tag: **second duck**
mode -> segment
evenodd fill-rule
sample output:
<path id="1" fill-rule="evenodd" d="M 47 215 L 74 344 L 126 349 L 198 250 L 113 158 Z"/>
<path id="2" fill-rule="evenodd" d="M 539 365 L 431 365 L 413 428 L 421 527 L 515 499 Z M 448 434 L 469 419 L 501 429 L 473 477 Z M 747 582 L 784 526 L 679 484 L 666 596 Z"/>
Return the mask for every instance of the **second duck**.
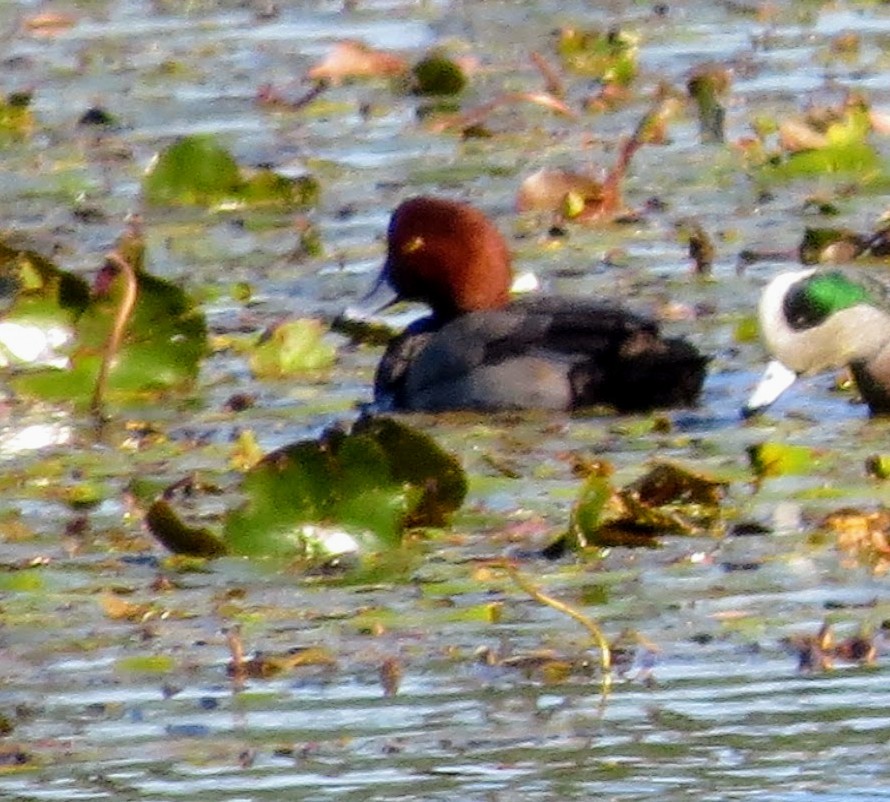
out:
<path id="1" fill-rule="evenodd" d="M 431 307 L 432 315 L 416 322 L 390 343 L 378 367 L 375 380 L 375 404 L 382 409 L 434 411 L 532 409 L 568 410 L 595 405 L 607 405 L 622 412 L 691 405 L 700 395 L 708 359 L 684 339 L 662 337 L 655 321 L 592 299 L 541 296 L 511 301 L 509 294 L 512 277 L 508 247 L 498 230 L 484 214 L 468 204 L 431 197 L 416 197 L 403 202 L 393 213 L 388 230 L 388 252 L 377 284 L 387 283 L 401 300 L 423 301 Z"/>

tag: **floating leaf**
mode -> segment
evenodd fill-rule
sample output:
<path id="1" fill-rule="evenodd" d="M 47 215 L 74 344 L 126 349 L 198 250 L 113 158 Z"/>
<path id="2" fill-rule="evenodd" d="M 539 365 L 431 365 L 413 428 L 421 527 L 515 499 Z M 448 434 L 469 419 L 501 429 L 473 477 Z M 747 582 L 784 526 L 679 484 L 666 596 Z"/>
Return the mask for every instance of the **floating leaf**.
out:
<path id="1" fill-rule="evenodd" d="M 890 478 L 890 455 L 882 454 L 875 454 L 867 458 L 865 466 L 867 475 L 876 479 L 885 480 Z"/>
<path id="2" fill-rule="evenodd" d="M 844 508 L 831 513 L 822 521 L 822 526 L 836 535 L 838 548 L 845 552 L 855 559 L 857 563 L 868 565 L 877 573 L 885 574 L 890 568 L 890 510 L 881 506 L 876 510 L 868 512 L 852 508 Z"/>
<path id="3" fill-rule="evenodd" d="M 815 449 L 803 446 L 772 442 L 766 442 L 747 447 L 747 451 L 752 470 L 757 477 L 772 477 L 793 474 L 809 474 L 817 467 L 819 454 Z"/>
<path id="4" fill-rule="evenodd" d="M 0 366 L 37 366 L 54 365 L 60 367 L 67 365 L 67 354 L 61 349 L 74 337 L 76 321 L 89 302 L 89 287 L 86 282 L 72 274 L 61 270 L 45 258 L 33 251 L 18 249 L 0 242 L 0 292 L 5 308 L 0 325 Z"/>
<path id="5" fill-rule="evenodd" d="M 799 257 L 801 262 L 808 265 L 824 263 L 843 263 L 851 261 L 864 252 L 869 244 L 868 239 L 847 229 L 807 227 L 799 248 Z"/>
<path id="6" fill-rule="evenodd" d="M 31 108 L 32 94 L 28 92 L 15 92 L 10 94 L 4 99 L 0 100 L 0 143 L 7 140 L 12 141 L 22 140 L 30 134 L 34 127 L 34 117 Z"/>
<path id="7" fill-rule="evenodd" d="M 662 462 L 653 466 L 646 474 L 617 491 L 613 491 L 606 477 L 594 473 L 586 479 L 574 509 L 570 533 L 579 545 L 652 545 L 654 536 L 666 534 L 694 534 L 711 527 L 719 521 L 720 507 L 726 492 L 726 483 L 669 462 Z"/>
<path id="8" fill-rule="evenodd" d="M 207 135 L 185 136 L 173 144 L 156 157 L 143 182 L 143 193 L 148 203 L 164 205 L 210 205 L 238 200 L 244 185 L 240 169 L 233 156 L 212 137 Z"/>
<path id="9" fill-rule="evenodd" d="M 187 526 L 176 514 L 167 500 L 159 499 L 150 506 L 146 514 L 145 522 L 154 536 L 173 553 L 191 556 L 209 558 L 221 556 L 227 553 L 226 545 L 210 529 Z"/>
<path id="10" fill-rule="evenodd" d="M 702 142 L 723 142 L 725 113 L 724 100 L 730 87 L 730 72 L 725 66 L 713 64 L 697 66 L 687 81 L 687 91 L 696 104 L 699 116 L 700 138 Z"/>
<path id="11" fill-rule="evenodd" d="M 122 341 L 108 373 L 107 398 L 117 403 L 125 403 L 173 390 L 189 389 L 197 376 L 201 360 L 207 353 L 207 336 L 204 316 L 182 289 L 169 282 L 136 269 L 137 296 L 134 310 L 126 324 Z M 69 368 L 35 371 L 14 378 L 11 382 L 14 390 L 22 395 L 56 401 L 65 400 L 81 405 L 87 403 L 92 397 L 103 359 L 103 354 L 126 290 L 126 278 L 112 262 L 108 260 L 97 278 L 92 298 L 77 318 L 69 351 Z M 128 244 L 125 240 L 120 250 L 131 249 L 130 262 L 138 268 L 143 262 L 141 241 Z"/>
<path id="12" fill-rule="evenodd" d="M 521 212 L 534 211 L 565 212 L 567 218 L 576 217 L 585 206 L 601 204 L 603 199 L 603 187 L 602 182 L 583 174 L 555 168 L 543 168 L 523 179 L 519 189 L 516 202 L 517 210 Z M 571 200 L 580 201 L 581 207 L 571 214 Z"/>
<path id="13" fill-rule="evenodd" d="M 310 177 L 289 178 L 267 169 L 258 170 L 253 176 L 246 176 L 231 154 L 214 137 L 207 135 L 195 135 L 181 138 L 158 155 L 143 180 L 143 195 L 149 203 L 159 205 L 186 205 L 215 206 L 229 204 L 278 204 L 292 206 L 313 205 L 318 199 L 318 183 Z"/>
<path id="14" fill-rule="evenodd" d="M 362 42 L 354 41 L 337 42 L 321 62 L 309 70 L 308 77 L 314 80 L 329 81 L 336 84 L 350 79 L 371 78 L 392 78 L 406 73 L 409 65 L 402 57 L 388 52 L 371 48 Z"/>
<path id="15" fill-rule="evenodd" d="M 414 80 L 414 92 L 419 95 L 438 96 L 453 96 L 461 93 L 467 85 L 467 77 L 461 65 L 452 59 L 440 54 L 431 54 L 420 61 L 411 69 Z"/>
<path id="16" fill-rule="evenodd" d="M 245 503 L 226 513 L 221 541 L 229 551 L 247 556 L 323 562 L 344 554 L 397 547 L 407 526 L 441 525 L 462 502 L 466 492 L 466 478 L 455 458 L 442 451 L 427 435 L 384 417 L 358 420 L 350 434 L 337 430 L 326 431 L 320 439 L 296 442 L 268 454 L 247 473 L 241 488 Z M 152 505 L 147 520 L 150 530 L 169 548 L 195 554 L 194 542 L 215 544 L 221 540 L 207 530 L 196 530 L 179 521 L 168 502 L 161 500 Z"/>
<path id="17" fill-rule="evenodd" d="M 627 32 L 616 29 L 606 31 L 596 30 L 581 30 L 566 27 L 560 30 L 557 51 L 567 69 L 612 84 L 623 86 L 630 84 L 637 75 L 637 49 L 638 37 Z"/>
<path id="18" fill-rule="evenodd" d="M 802 132 L 797 132 L 796 139 L 804 148 L 770 160 L 761 167 L 760 175 L 771 180 L 780 180 L 827 175 L 854 176 L 865 183 L 872 183 L 886 179 L 886 174 L 880 154 L 868 140 L 870 129 L 870 119 L 868 110 L 858 104 L 846 109 L 843 117 L 828 124 L 823 134 L 817 130 L 808 139 L 804 139 Z M 786 143 L 788 140 L 788 124 L 785 128 Z"/>
<path id="19" fill-rule="evenodd" d="M 135 655 L 119 658 L 115 663 L 115 669 L 122 672 L 152 674 L 163 674 L 172 671 L 176 665 L 174 658 L 169 655 Z"/>
<path id="20" fill-rule="evenodd" d="M 327 329 L 320 321 L 313 319 L 301 319 L 277 325 L 250 353 L 250 364 L 253 374 L 260 378 L 278 378 L 316 372 L 328 369 L 333 365 L 336 353 L 335 347 L 324 339 Z"/>

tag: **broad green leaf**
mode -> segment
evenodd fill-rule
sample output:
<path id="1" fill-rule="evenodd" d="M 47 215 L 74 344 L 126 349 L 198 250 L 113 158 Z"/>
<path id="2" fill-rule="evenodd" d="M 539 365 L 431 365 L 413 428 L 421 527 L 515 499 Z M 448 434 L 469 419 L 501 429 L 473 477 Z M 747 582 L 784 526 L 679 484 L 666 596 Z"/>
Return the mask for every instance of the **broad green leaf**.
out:
<path id="1" fill-rule="evenodd" d="M 362 556 L 399 547 L 405 527 L 441 525 L 462 502 L 467 490 L 466 478 L 456 459 L 441 450 L 429 436 L 388 418 L 359 420 L 350 434 L 333 428 L 317 439 L 296 442 L 270 453 L 247 472 L 240 490 L 245 501 L 225 514 L 220 537 L 208 529 L 192 527 L 181 521 L 168 501 L 161 499 L 150 506 L 146 521 L 153 534 L 170 549 L 178 553 L 212 556 L 227 552 L 245 556 L 323 562 L 347 553 Z"/>
<path id="2" fill-rule="evenodd" d="M 279 324 L 254 348 L 250 355 L 250 366 L 254 375 L 261 378 L 278 378 L 321 371 L 331 367 L 335 361 L 336 349 L 332 344 L 323 340 L 327 329 L 320 321 L 313 319 L 302 319 Z"/>
<path id="3" fill-rule="evenodd" d="M 89 287 L 85 281 L 56 267 L 52 262 L 33 251 L 21 250 L 0 242 L 0 300 L 4 308 L 0 322 L 0 366 L 24 367 L 66 364 L 67 356 L 63 346 L 74 336 L 75 322 L 89 302 Z"/>
<path id="4" fill-rule="evenodd" d="M 126 327 L 121 347 L 111 367 L 107 396 L 112 403 L 125 403 L 170 391 L 188 390 L 197 376 L 201 360 L 207 353 L 207 336 L 204 316 L 182 289 L 164 280 L 140 271 L 137 275 L 138 293 L 136 306 Z M 105 347 L 124 291 L 124 277 L 113 274 L 99 277 L 99 288 L 76 322 L 68 369 L 46 369 L 15 377 L 11 383 L 16 393 L 56 401 L 67 400 L 79 404 L 86 404 L 92 395 Z M 107 264 L 103 271 L 111 270 Z"/>
<path id="5" fill-rule="evenodd" d="M 229 151 L 210 135 L 195 135 L 181 138 L 158 155 L 143 181 L 143 194 L 148 203 L 158 205 L 215 206 L 230 204 L 299 206 L 304 207 L 314 205 L 318 199 L 319 189 L 318 182 L 310 176 L 290 178 L 265 168 L 247 176 Z"/>
<path id="6" fill-rule="evenodd" d="M 807 474 L 813 472 L 818 465 L 818 452 L 810 447 L 773 442 L 765 442 L 749 446 L 747 450 L 749 459 L 753 473 L 759 477 L 772 477 L 791 474 Z"/>
<path id="7" fill-rule="evenodd" d="M 143 182 L 143 193 L 149 203 L 161 205 L 213 205 L 239 199 L 244 187 L 244 183 L 239 166 L 231 154 L 209 135 L 185 136 L 163 151 L 149 170 Z"/>

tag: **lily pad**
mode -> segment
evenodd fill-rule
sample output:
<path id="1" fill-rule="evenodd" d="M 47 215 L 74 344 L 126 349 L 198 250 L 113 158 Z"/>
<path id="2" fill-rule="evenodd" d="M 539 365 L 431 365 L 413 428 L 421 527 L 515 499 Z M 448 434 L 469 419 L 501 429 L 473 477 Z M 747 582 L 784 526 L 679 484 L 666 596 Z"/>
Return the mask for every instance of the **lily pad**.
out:
<path id="1" fill-rule="evenodd" d="M 89 285 L 79 277 L 58 268 L 49 260 L 34 251 L 17 249 L 5 243 L 0 243 L 0 300 L 5 308 L 0 321 L 0 366 L 20 367 L 53 365 L 60 366 L 67 364 L 67 356 L 60 349 L 74 336 L 75 322 L 89 303 Z"/>
<path id="2" fill-rule="evenodd" d="M 313 319 L 302 319 L 283 323 L 277 326 L 263 338 L 250 354 L 250 366 L 254 375 L 261 378 L 278 378 L 322 371 L 332 367 L 336 354 L 336 348 L 324 339 L 327 329 L 320 321 Z"/>
<path id="3" fill-rule="evenodd" d="M 557 51 L 566 67 L 574 72 L 612 84 L 623 86 L 630 84 L 636 76 L 638 70 L 637 59 L 638 37 L 620 29 L 598 30 L 583 30 L 567 26 L 559 32 Z"/>
<path id="4" fill-rule="evenodd" d="M 801 178 L 836 175 L 848 178 L 853 177 L 868 185 L 886 180 L 887 176 L 883 161 L 877 150 L 868 140 L 871 129 L 868 110 L 855 105 L 847 111 L 843 118 L 829 124 L 817 141 L 818 146 L 801 149 L 767 161 L 763 166 L 760 173 L 766 179 L 780 181 Z"/>
<path id="5" fill-rule="evenodd" d="M 759 477 L 772 477 L 784 475 L 808 474 L 814 471 L 818 465 L 819 454 L 815 449 L 804 446 L 773 442 L 765 442 L 747 447 L 747 451 L 753 473 Z"/>
<path id="6" fill-rule="evenodd" d="M 318 201 L 318 183 L 308 175 L 293 179 L 264 168 L 249 176 L 244 172 L 230 152 L 210 135 L 196 135 L 181 138 L 158 155 L 143 181 L 143 194 L 148 203 L 156 205 L 216 206 L 228 204 L 249 205 L 277 204 L 289 206 L 310 206 Z"/>
<path id="7" fill-rule="evenodd" d="M 156 501 L 146 518 L 150 529 L 165 546 L 181 553 L 214 555 L 217 542 L 225 551 L 246 556 L 324 562 L 348 552 L 362 553 L 399 547 L 406 527 L 441 526 L 462 502 L 467 490 L 465 474 L 454 457 L 441 450 L 429 436 L 388 418 L 367 418 L 357 421 L 350 434 L 336 429 L 327 430 L 319 439 L 299 441 L 268 454 L 247 473 L 240 489 L 246 501 L 226 513 L 220 536 L 179 522 L 167 500 Z"/>
<path id="8" fill-rule="evenodd" d="M 182 289 L 171 283 L 138 269 L 142 261 L 140 242 L 132 262 L 136 267 L 137 296 L 134 310 L 126 324 L 121 345 L 111 365 L 108 377 L 107 399 L 117 403 L 124 403 L 169 391 L 188 389 L 197 376 L 201 360 L 207 352 L 206 323 L 203 314 Z M 126 290 L 126 280 L 112 261 L 107 261 L 95 283 L 92 296 L 75 321 L 68 367 L 28 372 L 11 380 L 12 388 L 21 395 L 55 401 L 68 400 L 81 405 L 92 397 L 105 349 Z"/>

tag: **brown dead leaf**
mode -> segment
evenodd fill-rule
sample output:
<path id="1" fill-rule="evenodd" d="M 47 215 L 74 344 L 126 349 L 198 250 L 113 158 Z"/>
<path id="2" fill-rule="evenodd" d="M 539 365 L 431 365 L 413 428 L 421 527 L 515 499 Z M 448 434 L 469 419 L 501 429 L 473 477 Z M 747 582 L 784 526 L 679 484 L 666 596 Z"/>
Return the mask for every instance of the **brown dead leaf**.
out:
<path id="1" fill-rule="evenodd" d="M 875 573 L 883 574 L 890 570 L 890 510 L 883 507 L 871 512 L 866 512 L 852 508 L 844 508 L 830 513 L 821 524 L 835 534 L 838 548 L 846 553 L 857 562 L 871 566 Z"/>
<path id="2" fill-rule="evenodd" d="M 869 119 L 873 131 L 881 135 L 886 135 L 890 134 L 890 111 L 874 109 L 869 109 Z"/>
<path id="3" fill-rule="evenodd" d="M 400 687 L 402 676 L 402 670 L 401 663 L 395 657 L 391 657 L 384 660 L 380 668 L 380 680 L 386 697 L 392 697 L 397 695 Z"/>
<path id="4" fill-rule="evenodd" d="M 448 130 L 463 129 L 478 125 L 499 108 L 525 102 L 539 105 L 556 113 L 574 119 L 578 117 L 576 113 L 559 98 L 545 92 L 508 92 L 500 95 L 491 101 L 473 108 L 461 114 L 445 115 L 436 118 L 429 126 L 430 130 L 437 133 Z"/>
<path id="5" fill-rule="evenodd" d="M 778 131 L 779 137 L 779 142 L 783 150 L 787 152 L 796 152 L 821 148 L 825 146 L 828 142 L 826 135 L 802 121 L 790 119 L 781 121 Z"/>
<path id="6" fill-rule="evenodd" d="M 339 84 L 346 80 L 360 78 L 390 78 L 405 74 L 409 68 L 407 61 L 400 56 L 385 51 L 373 49 L 360 41 L 346 40 L 336 44 L 323 60 L 309 70 L 308 77 L 314 80 L 327 80 L 334 84 Z"/>
<path id="7" fill-rule="evenodd" d="M 157 611 L 151 604 L 141 604 L 129 602 L 114 593 L 104 593 L 100 598 L 100 602 L 104 615 L 111 620 L 124 620 L 139 623 L 155 616 Z"/>
<path id="8" fill-rule="evenodd" d="M 601 204 L 603 199 L 603 186 L 601 182 L 586 174 L 553 168 L 543 168 L 523 179 L 517 195 L 516 206 L 519 212 L 537 211 L 564 212 L 567 200 L 570 195 L 576 196 L 584 202 L 585 206 Z"/>
<path id="9" fill-rule="evenodd" d="M 31 16 L 25 19 L 24 24 L 27 30 L 34 35 L 48 37 L 55 36 L 72 27 L 77 23 L 77 19 L 74 15 L 61 12 L 46 11 Z"/>

